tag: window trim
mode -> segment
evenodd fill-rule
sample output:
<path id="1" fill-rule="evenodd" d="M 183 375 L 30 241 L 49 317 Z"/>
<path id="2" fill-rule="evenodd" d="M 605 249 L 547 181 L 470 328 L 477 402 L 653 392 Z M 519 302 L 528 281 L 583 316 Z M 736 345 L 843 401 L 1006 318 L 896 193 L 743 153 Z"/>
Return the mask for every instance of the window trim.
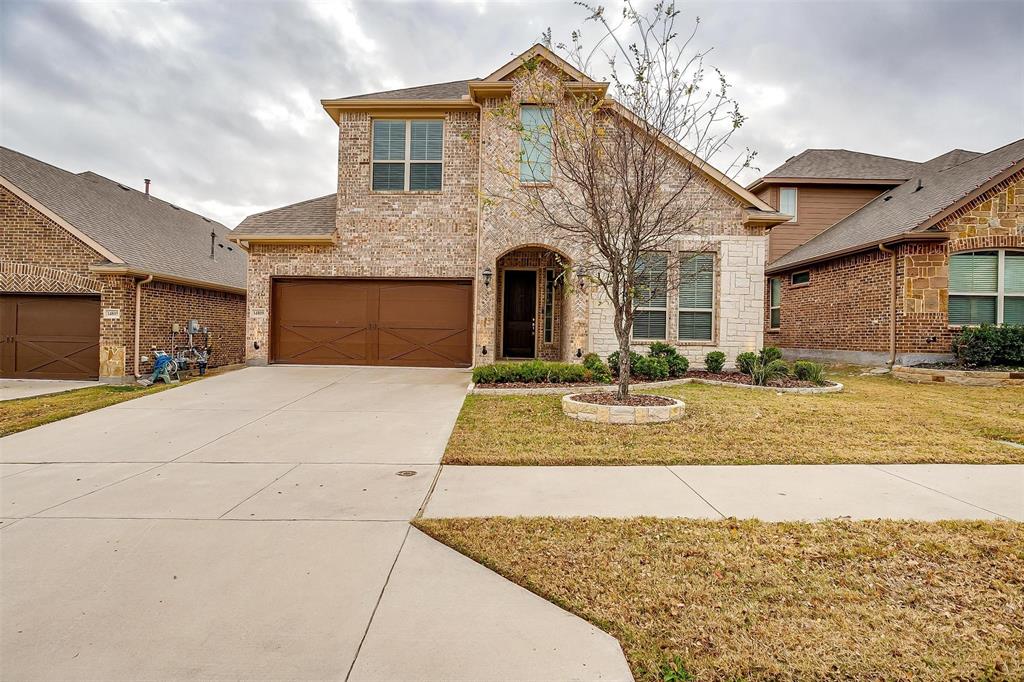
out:
<path id="1" fill-rule="evenodd" d="M 1024 250 L 1012 248 L 978 249 L 950 254 L 947 264 L 947 273 L 953 257 L 996 252 L 997 256 L 997 277 L 996 292 L 964 292 L 954 291 L 951 287 L 947 291 L 947 300 L 946 313 L 948 326 L 955 329 L 980 326 L 981 323 L 955 323 L 949 320 L 949 299 L 955 296 L 966 298 L 994 298 L 996 303 L 995 310 L 996 314 L 995 325 L 1004 325 L 1005 298 L 1024 299 L 1024 292 L 1013 292 L 1007 293 L 1005 289 L 1005 257 L 1008 252 L 1024 256 Z"/>
<path id="2" fill-rule="evenodd" d="M 712 261 L 711 278 L 711 305 L 707 308 L 685 308 L 678 305 L 683 285 L 681 272 L 679 281 L 676 287 L 675 298 L 677 306 L 676 335 L 676 340 L 681 343 L 695 343 L 700 344 L 713 343 L 717 336 L 716 324 L 717 320 L 716 309 L 716 299 L 718 291 L 717 278 L 719 268 L 717 255 L 713 252 L 684 252 L 680 252 L 680 259 L 688 256 L 687 260 L 696 258 L 702 255 L 709 255 Z M 710 326 L 711 336 L 706 339 L 683 339 L 679 332 L 679 321 L 682 317 L 677 314 L 684 312 L 710 313 L 711 319 Z M 679 262 L 680 271 L 683 266 L 683 262 Z"/>
<path id="3" fill-rule="evenodd" d="M 546 109 L 551 111 L 551 119 L 548 134 L 550 138 L 548 168 L 548 180 L 524 180 L 522 170 L 522 161 L 524 153 L 524 139 L 521 133 L 519 139 L 518 171 L 517 176 L 520 186 L 535 187 L 543 187 L 551 185 L 554 172 L 555 141 L 553 131 L 554 126 L 555 108 L 551 106 L 529 102 L 521 102 L 519 106 L 519 124 L 523 126 L 522 115 L 523 108 L 534 108 L 540 110 Z"/>
<path id="4" fill-rule="evenodd" d="M 793 203 L 794 207 L 793 214 L 793 218 L 785 223 L 783 224 L 798 224 L 798 206 L 799 188 L 797 187 L 788 186 L 784 187 L 779 187 L 779 211 L 782 212 L 782 203 L 781 199 L 783 190 L 792 190 L 794 194 L 794 199 Z"/>
<path id="5" fill-rule="evenodd" d="M 790 275 L 790 287 L 800 287 L 809 286 L 811 283 L 811 269 L 792 272 Z M 803 274 L 807 274 L 808 278 L 806 282 L 795 282 L 794 279 L 797 275 L 801 275 Z"/>
<path id="6" fill-rule="evenodd" d="M 782 285 L 781 278 L 777 277 L 770 277 L 768 281 L 769 322 L 769 330 L 781 330 L 781 311 Z M 773 282 L 779 281 L 779 296 L 777 301 L 773 301 L 774 289 Z M 772 314 L 776 309 L 779 313 L 779 322 L 777 326 L 772 326 Z"/>
<path id="7" fill-rule="evenodd" d="M 665 258 L 665 303 L 663 307 L 651 306 L 636 306 L 633 312 L 662 312 L 665 316 L 665 333 L 663 337 L 636 337 L 634 331 L 636 322 L 635 315 L 630 331 L 631 340 L 637 340 L 642 342 L 665 341 L 669 341 L 670 329 L 668 315 L 669 307 L 668 303 L 670 290 L 669 281 L 669 270 L 670 264 L 669 260 L 670 254 L 664 251 L 655 251 L 647 253 L 660 254 L 664 254 Z"/>
<path id="8" fill-rule="evenodd" d="M 401 117 L 376 116 L 370 118 L 370 163 L 369 184 L 370 192 L 378 194 L 442 194 L 445 182 L 445 118 L 437 116 Z M 376 121 L 402 121 L 405 125 L 405 139 L 404 158 L 400 160 L 377 160 L 373 158 L 373 153 Z M 441 148 L 440 159 L 434 160 L 411 160 L 411 124 L 415 121 L 439 121 L 441 125 Z M 440 188 L 417 190 L 410 189 L 411 177 L 411 167 L 415 164 L 441 164 L 441 175 Z M 378 164 L 399 164 L 403 164 L 404 187 L 400 190 L 396 189 L 374 189 L 373 184 L 374 167 Z"/>

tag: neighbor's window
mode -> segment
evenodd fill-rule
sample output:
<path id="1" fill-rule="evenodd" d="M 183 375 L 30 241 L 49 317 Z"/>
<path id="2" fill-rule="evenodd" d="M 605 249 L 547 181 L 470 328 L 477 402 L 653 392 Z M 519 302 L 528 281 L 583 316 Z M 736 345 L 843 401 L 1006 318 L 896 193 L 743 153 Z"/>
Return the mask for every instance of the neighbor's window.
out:
<path id="1" fill-rule="evenodd" d="M 791 284 L 794 285 L 806 284 L 810 282 L 810 271 L 804 271 L 800 272 L 796 272 L 791 275 Z"/>
<path id="2" fill-rule="evenodd" d="M 520 112 L 522 130 L 520 154 L 520 181 L 528 183 L 546 183 L 551 181 L 552 122 L 553 109 L 534 105 L 521 105 Z"/>
<path id="3" fill-rule="evenodd" d="M 714 266 L 714 255 L 709 253 L 683 254 L 680 268 L 678 338 L 682 340 L 711 340 L 713 336 Z"/>
<path id="4" fill-rule="evenodd" d="M 372 190 L 377 191 L 440 191 L 442 186 L 443 124 L 442 120 L 394 120 L 378 119 L 373 121 L 373 135 Z"/>
<path id="5" fill-rule="evenodd" d="M 794 216 L 789 222 L 797 222 L 797 188 L 780 188 L 779 211 L 784 214 Z"/>
<path id="6" fill-rule="evenodd" d="M 770 329 L 779 329 L 781 321 L 781 279 L 772 277 L 769 281 L 770 291 L 769 295 L 770 299 Z"/>
<path id="7" fill-rule="evenodd" d="M 544 326 L 543 331 L 544 343 L 551 343 L 553 340 L 553 320 L 555 281 L 555 271 L 552 269 L 546 269 L 544 313 Z"/>
<path id="8" fill-rule="evenodd" d="M 637 265 L 635 276 L 637 289 L 636 294 L 637 310 L 634 315 L 632 334 L 635 339 L 666 339 L 667 297 L 667 253 L 647 253 L 642 256 Z"/>
<path id="9" fill-rule="evenodd" d="M 948 309 L 949 323 L 953 325 L 992 324 L 1024 324 L 1024 252 L 999 250 L 951 255 L 949 261 L 949 296 Z"/>

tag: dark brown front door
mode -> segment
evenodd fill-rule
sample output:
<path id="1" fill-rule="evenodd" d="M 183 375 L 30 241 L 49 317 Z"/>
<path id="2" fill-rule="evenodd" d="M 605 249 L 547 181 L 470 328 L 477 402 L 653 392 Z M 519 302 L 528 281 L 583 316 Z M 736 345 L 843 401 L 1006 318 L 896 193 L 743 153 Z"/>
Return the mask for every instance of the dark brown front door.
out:
<path id="1" fill-rule="evenodd" d="M 19 295 L 5 294 L 0 297 L 0 376 L 7 378 L 91 380 L 99 377 L 99 344 L 100 302 L 98 297 L 45 295 Z"/>
<path id="2" fill-rule="evenodd" d="M 536 285 L 537 275 L 536 271 L 528 271 L 506 270 L 504 276 L 503 329 L 503 339 L 502 352 L 505 357 L 514 358 L 531 358 L 535 356 L 536 302 Z"/>
<path id="3" fill-rule="evenodd" d="M 272 361 L 277 363 L 455 367 L 469 367 L 471 360 L 472 285 L 463 281 L 405 280 L 281 279 L 273 283 L 271 351 Z"/>

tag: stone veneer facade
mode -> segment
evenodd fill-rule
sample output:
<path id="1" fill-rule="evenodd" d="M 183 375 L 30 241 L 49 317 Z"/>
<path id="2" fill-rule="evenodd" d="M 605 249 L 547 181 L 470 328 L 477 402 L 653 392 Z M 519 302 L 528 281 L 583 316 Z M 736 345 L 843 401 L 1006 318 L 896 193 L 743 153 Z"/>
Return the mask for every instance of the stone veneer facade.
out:
<path id="1" fill-rule="evenodd" d="M 782 279 L 781 324 L 779 330 L 771 330 L 767 300 L 764 313 L 765 343 L 780 347 L 789 355 L 861 362 L 883 362 L 888 361 L 890 330 L 891 255 L 875 249 L 771 275 Z M 936 227 L 949 235 L 948 241 L 906 242 L 895 245 L 897 264 L 897 362 L 904 364 L 949 357 L 955 327 L 948 325 L 948 256 L 959 252 L 1005 248 L 1024 249 L 1024 171 L 1016 173 L 941 221 Z M 811 271 L 811 283 L 794 285 L 790 283 L 791 272 Z"/>
<path id="2" fill-rule="evenodd" d="M 135 303 L 135 278 L 123 275 L 100 274 L 89 271 L 89 265 L 106 260 L 100 254 L 5 188 L 0 187 L 0 293 L 92 294 L 99 297 L 101 309 L 114 308 L 120 311 L 119 319 L 100 319 L 100 379 L 109 382 L 119 382 L 129 378 L 133 370 Z M 152 357 L 149 348 L 168 349 L 171 324 L 197 319 L 212 329 L 215 349 L 211 366 L 239 363 L 243 358 L 245 295 L 155 281 L 144 286 L 141 306 L 140 347 L 143 354 Z M 145 362 L 141 370 L 152 369 Z"/>
<path id="3" fill-rule="evenodd" d="M 500 359 L 501 273 L 508 267 L 538 268 L 538 337 L 543 337 L 543 269 L 560 260 L 570 264 L 582 257 L 578 250 L 493 197 L 507 190 L 507 179 L 500 166 L 516 163 L 520 138 L 495 115 L 506 99 L 484 99 L 479 110 L 459 110 L 437 115 L 444 120 L 443 176 L 441 192 L 372 192 L 370 186 L 372 117 L 368 113 L 347 111 L 340 113 L 337 242 L 333 244 L 279 244 L 254 242 L 249 247 L 246 358 L 250 364 L 265 364 L 269 358 L 271 285 L 275 276 L 471 279 L 475 284 L 473 363 L 482 365 Z M 743 226 L 744 205 L 704 176 L 698 176 L 690 189 L 694 200 L 707 204 L 697 231 L 717 250 L 720 268 L 716 273 L 716 339 L 711 343 L 681 346 L 694 360 L 719 347 L 730 355 L 759 346 L 762 338 L 763 270 L 767 240 L 762 229 Z M 595 292 L 561 286 L 556 303 L 555 334 L 551 344 L 538 343 L 538 358 L 576 360 L 580 354 L 592 351 L 605 355 L 616 348 L 606 300 Z M 512 101 L 533 101 L 521 72 L 512 74 Z M 553 81 L 558 78 L 545 61 L 540 66 Z M 492 272 L 491 285 L 484 285 L 484 270 Z"/>

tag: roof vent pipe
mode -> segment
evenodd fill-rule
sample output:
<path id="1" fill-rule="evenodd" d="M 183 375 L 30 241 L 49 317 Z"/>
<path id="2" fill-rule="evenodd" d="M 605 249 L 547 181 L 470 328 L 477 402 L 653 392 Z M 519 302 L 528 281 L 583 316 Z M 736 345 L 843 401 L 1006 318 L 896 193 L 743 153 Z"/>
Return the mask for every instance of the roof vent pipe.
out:
<path id="1" fill-rule="evenodd" d="M 145 180 L 144 178 L 145 190 L 145 195 L 148 196 L 150 195 L 150 189 L 151 179 L 147 178 Z"/>
<path id="2" fill-rule="evenodd" d="M 211 230 L 210 237 L 211 237 L 210 256 L 211 259 L 214 259 L 215 255 L 215 248 L 216 232 L 213 230 Z"/>
<path id="3" fill-rule="evenodd" d="M 916 192 L 920 191 L 923 187 L 923 183 L 921 179 L 922 178 L 918 178 L 917 184 L 915 188 L 914 192 Z"/>

